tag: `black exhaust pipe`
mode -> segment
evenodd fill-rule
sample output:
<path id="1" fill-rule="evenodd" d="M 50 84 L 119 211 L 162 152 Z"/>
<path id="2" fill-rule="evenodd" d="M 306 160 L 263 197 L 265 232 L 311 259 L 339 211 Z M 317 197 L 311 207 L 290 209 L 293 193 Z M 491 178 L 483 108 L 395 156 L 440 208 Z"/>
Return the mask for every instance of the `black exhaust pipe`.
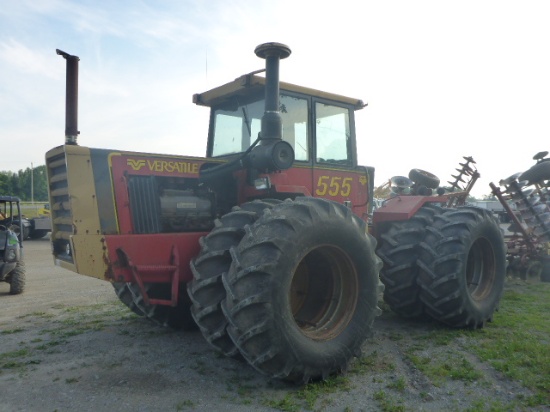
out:
<path id="1" fill-rule="evenodd" d="M 279 110 L 279 61 L 287 57 L 291 54 L 290 48 L 284 44 L 276 43 L 267 43 L 257 46 L 254 52 L 257 56 L 266 60 L 266 74 L 265 97 L 265 111 L 262 118 L 261 129 L 261 139 L 270 139 L 272 138 L 282 139 L 282 122 Z"/>
<path id="2" fill-rule="evenodd" d="M 77 138 L 79 133 L 78 128 L 78 67 L 79 57 L 71 55 L 56 48 L 56 54 L 63 56 L 66 60 L 66 103 L 65 126 L 65 144 L 73 145 L 77 145 Z"/>
<path id="3" fill-rule="evenodd" d="M 265 100 L 265 111 L 261 122 L 260 143 L 252 150 L 250 158 L 252 166 L 261 171 L 266 171 L 285 170 L 291 167 L 294 161 L 294 150 L 290 144 L 282 140 L 282 121 L 279 109 L 279 62 L 291 54 L 290 48 L 284 44 L 271 42 L 262 44 L 256 47 L 255 52 L 257 56 L 266 60 Z"/>

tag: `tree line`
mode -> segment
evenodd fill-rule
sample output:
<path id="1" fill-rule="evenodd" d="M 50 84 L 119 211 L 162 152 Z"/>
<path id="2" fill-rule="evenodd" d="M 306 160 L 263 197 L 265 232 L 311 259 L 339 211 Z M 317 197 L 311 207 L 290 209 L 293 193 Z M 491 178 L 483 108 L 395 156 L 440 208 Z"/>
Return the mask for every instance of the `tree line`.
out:
<path id="1" fill-rule="evenodd" d="M 48 200 L 47 179 L 46 166 L 42 165 L 32 168 L 27 168 L 18 172 L 4 171 L 0 171 L 0 195 L 7 196 L 14 196 L 18 197 L 23 201 L 33 201 L 44 202 Z"/>

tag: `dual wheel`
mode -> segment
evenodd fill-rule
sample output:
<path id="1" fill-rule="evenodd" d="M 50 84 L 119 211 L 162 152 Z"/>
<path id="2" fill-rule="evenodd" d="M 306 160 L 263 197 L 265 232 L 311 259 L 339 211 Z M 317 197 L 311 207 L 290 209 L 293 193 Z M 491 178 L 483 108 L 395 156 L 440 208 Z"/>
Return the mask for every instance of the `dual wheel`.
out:
<path id="1" fill-rule="evenodd" d="M 361 346 L 370 334 L 373 321 L 378 312 L 377 297 L 382 288 L 377 276 L 382 262 L 375 254 L 375 240 L 366 233 L 365 224 L 344 206 L 327 200 L 310 198 L 300 198 L 294 201 L 257 201 L 244 204 L 222 218 L 211 233 L 201 240 L 201 252 L 191 265 L 195 278 L 187 288 L 193 304 L 192 314 L 206 340 L 217 349 L 230 356 L 242 356 L 255 368 L 268 376 L 299 382 L 325 378 L 346 368 L 351 359 L 360 354 Z"/>
<path id="2" fill-rule="evenodd" d="M 384 262 L 381 278 L 386 287 L 384 298 L 392 310 L 406 317 L 428 316 L 453 327 L 479 328 L 492 319 L 493 313 L 497 308 L 503 290 L 506 268 L 506 253 L 500 228 L 491 213 L 481 209 L 470 207 L 463 207 L 455 209 L 439 209 L 426 204 L 411 220 L 389 224 L 380 236 L 380 246 L 378 252 Z"/>

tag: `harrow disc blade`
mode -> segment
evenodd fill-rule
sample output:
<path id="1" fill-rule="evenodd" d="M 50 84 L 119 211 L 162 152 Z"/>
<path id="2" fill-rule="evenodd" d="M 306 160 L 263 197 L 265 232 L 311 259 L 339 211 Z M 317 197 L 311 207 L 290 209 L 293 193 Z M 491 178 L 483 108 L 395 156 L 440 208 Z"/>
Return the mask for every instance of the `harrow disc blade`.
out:
<path id="1" fill-rule="evenodd" d="M 550 212 L 546 212 L 546 213 L 539 214 L 537 217 L 538 221 L 542 224 L 540 225 L 544 225 L 548 226 L 548 229 L 550 229 Z"/>
<path id="2" fill-rule="evenodd" d="M 535 196 L 516 201 L 517 208 L 519 211 L 528 210 L 540 204 L 540 196 L 536 195 Z"/>
<path id="3" fill-rule="evenodd" d="M 520 192 L 519 193 L 517 192 L 512 195 L 512 198 L 516 200 L 522 200 L 532 195 L 535 191 L 534 187 L 529 189 L 527 189 Z"/>
<path id="4" fill-rule="evenodd" d="M 550 229 L 550 213 L 538 216 L 534 216 L 524 220 L 529 227 L 533 229 L 534 233 L 538 236 L 542 233 L 544 233 Z"/>
<path id="5" fill-rule="evenodd" d="M 467 164 L 461 163 L 460 162 L 460 166 L 462 166 L 462 169 L 456 169 L 457 171 L 471 174 L 475 171 Z"/>
<path id="6" fill-rule="evenodd" d="M 542 226 L 538 227 L 534 230 L 534 234 L 539 237 L 546 236 L 549 234 L 550 234 L 550 227 L 545 226 Z"/>
<path id="7" fill-rule="evenodd" d="M 510 232 L 517 233 L 521 231 L 521 227 L 514 222 L 506 229 Z"/>
<path id="8" fill-rule="evenodd" d="M 517 180 L 517 178 L 522 174 L 519 172 L 517 173 L 516 173 L 507 178 L 500 181 L 499 184 L 503 186 L 506 185 L 508 185 L 513 182 Z"/>

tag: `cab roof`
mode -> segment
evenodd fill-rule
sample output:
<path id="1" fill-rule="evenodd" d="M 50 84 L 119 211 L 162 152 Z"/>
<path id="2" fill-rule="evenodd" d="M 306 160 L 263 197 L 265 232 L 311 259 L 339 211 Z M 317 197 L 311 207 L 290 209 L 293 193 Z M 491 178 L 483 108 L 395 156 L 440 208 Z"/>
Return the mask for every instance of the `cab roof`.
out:
<path id="1" fill-rule="evenodd" d="M 0 201 L 1 203 L 10 202 L 20 202 L 20 198 L 12 196 L 0 196 Z"/>
<path id="2" fill-rule="evenodd" d="M 204 106 L 211 107 L 220 105 L 225 103 L 236 96 L 247 96 L 256 92 L 260 93 L 264 90 L 265 82 L 265 77 L 254 75 L 256 74 L 246 74 L 238 78 L 233 81 L 205 92 L 193 95 L 193 103 Z M 346 104 L 353 106 L 357 110 L 361 109 L 367 105 L 361 100 L 305 87 L 284 82 L 280 82 L 280 90 L 288 91 L 305 95 L 308 95 Z"/>

